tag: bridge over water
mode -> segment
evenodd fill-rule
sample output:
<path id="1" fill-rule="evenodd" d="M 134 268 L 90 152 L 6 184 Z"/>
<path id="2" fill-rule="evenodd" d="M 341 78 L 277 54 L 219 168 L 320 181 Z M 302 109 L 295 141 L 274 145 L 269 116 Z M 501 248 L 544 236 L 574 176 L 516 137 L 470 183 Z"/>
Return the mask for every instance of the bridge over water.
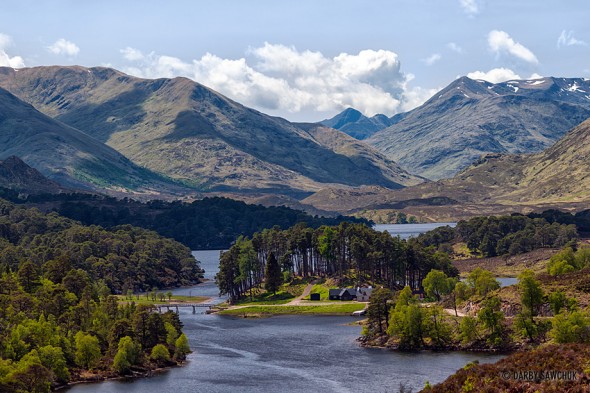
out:
<path id="1" fill-rule="evenodd" d="M 215 306 L 215 304 L 207 303 L 175 303 L 171 304 L 158 304 L 154 305 L 155 309 L 156 307 L 161 314 L 165 307 L 168 311 L 176 309 L 176 313 L 179 313 L 179 308 L 185 308 L 192 307 L 193 314 L 195 314 L 197 308 L 208 308 L 209 310 Z"/>

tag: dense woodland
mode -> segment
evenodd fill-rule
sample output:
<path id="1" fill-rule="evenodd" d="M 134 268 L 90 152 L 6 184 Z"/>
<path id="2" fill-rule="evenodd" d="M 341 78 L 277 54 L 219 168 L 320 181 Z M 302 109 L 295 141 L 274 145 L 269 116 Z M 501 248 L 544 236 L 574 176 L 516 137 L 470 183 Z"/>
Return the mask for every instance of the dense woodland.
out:
<path id="1" fill-rule="evenodd" d="M 80 379 L 82 370 L 90 370 L 103 376 L 121 375 L 173 364 L 183 360 L 190 350 L 179 319 L 175 313 L 157 314 L 148 306 L 131 304 L 121 305 L 112 293 L 129 289 L 161 288 L 197 282 L 201 272 L 189 249 L 172 240 L 165 239 L 153 232 L 129 226 L 124 226 L 106 230 L 98 226 L 87 227 L 53 213 L 45 214 L 0 200 L 0 392 L 46 392 L 53 386 Z"/>
<path id="2" fill-rule="evenodd" d="M 193 250 L 210 249 L 228 249 L 239 235 L 251 236 L 258 231 L 276 226 L 286 229 L 300 222 L 304 222 L 307 226 L 315 228 L 325 225 L 336 225 L 343 221 L 352 222 L 369 222 L 363 219 L 339 216 L 334 218 L 313 216 L 300 211 L 285 207 L 266 207 L 220 197 L 207 198 L 189 203 L 179 201 L 169 202 L 155 200 L 144 203 L 125 198 L 121 199 L 88 194 L 32 195 L 23 200 L 15 191 L 3 190 L 13 203 L 26 203 L 53 210 L 64 216 L 81 222 L 86 225 L 99 225 L 107 228 L 127 224 L 153 230 L 163 236 L 175 239 Z"/>
<path id="3" fill-rule="evenodd" d="M 388 232 L 378 232 L 362 224 L 341 223 L 337 226 L 325 226 L 315 229 L 299 224 L 287 230 L 278 228 L 267 229 L 254 234 L 251 239 L 242 237 L 226 252 L 222 254 L 220 262 L 220 271 L 216 278 L 221 293 L 229 295 L 231 299 L 236 300 L 246 295 L 250 288 L 261 286 L 267 275 L 269 261 L 277 261 L 285 281 L 294 276 L 305 277 L 316 276 L 341 278 L 350 285 L 371 284 L 382 284 L 390 288 L 402 288 L 407 285 L 413 288 L 418 288 L 422 280 L 431 269 L 440 269 L 450 275 L 458 275 L 446 253 L 436 251 L 433 247 L 427 248 L 416 242 L 409 242 L 393 237 Z"/>
<path id="4" fill-rule="evenodd" d="M 466 221 L 460 221 L 455 228 L 441 227 L 423 234 L 418 237 L 417 241 L 425 246 L 433 246 L 447 250 L 452 243 L 464 242 L 470 251 L 475 254 L 480 254 L 487 257 L 521 254 L 539 248 L 560 248 L 577 239 L 578 233 L 574 216 L 563 214 L 563 224 L 556 220 L 551 223 L 540 217 L 531 218 L 526 216 L 518 215 L 495 217 L 476 217 Z M 572 220 L 565 219 L 568 215 Z"/>
<path id="5" fill-rule="evenodd" d="M 0 271 L 19 271 L 26 268 L 33 280 L 41 275 L 55 282 L 61 282 L 69 276 L 74 276 L 94 282 L 103 282 L 113 293 L 124 293 L 130 289 L 134 291 L 179 286 L 197 283 L 202 272 L 188 248 L 172 240 L 164 238 L 154 232 L 128 225 L 115 227 L 108 230 L 98 226 L 85 226 L 54 213 L 44 214 L 37 210 L 16 206 L 6 202 L 0 204 Z"/>

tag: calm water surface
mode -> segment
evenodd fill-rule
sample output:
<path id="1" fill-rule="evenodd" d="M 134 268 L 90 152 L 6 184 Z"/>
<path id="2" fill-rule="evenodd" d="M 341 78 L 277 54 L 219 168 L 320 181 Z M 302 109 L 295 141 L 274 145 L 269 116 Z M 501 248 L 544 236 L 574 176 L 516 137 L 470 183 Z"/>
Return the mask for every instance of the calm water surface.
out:
<path id="1" fill-rule="evenodd" d="M 413 224 L 378 224 L 374 226 L 374 229 L 381 232 L 383 231 L 387 231 L 394 236 L 399 236 L 403 239 L 408 239 L 408 238 L 417 236 L 422 233 L 432 230 L 439 227 L 446 226 L 455 227 L 457 223 L 451 222 L 449 223 L 435 223 Z"/>
<path id="2" fill-rule="evenodd" d="M 397 392 L 401 382 L 417 391 L 427 382 L 438 383 L 470 361 L 495 362 L 503 356 L 452 352 L 444 353 L 423 352 L 401 353 L 384 350 L 361 348 L 355 340 L 360 334 L 360 327 L 349 323 L 356 321 L 354 317 L 302 316 L 283 316 L 264 319 L 246 319 L 192 313 L 191 309 L 180 309 L 180 315 L 193 352 L 184 367 L 173 369 L 154 377 L 126 382 L 116 381 L 72 387 L 68 393 L 103 392 L 107 393 L 218 392 Z M 201 251 L 193 253 L 206 271 L 206 278 L 213 278 L 218 268 L 219 251 Z M 217 296 L 217 289 L 212 281 L 194 287 L 179 289 L 174 293 L 198 296 Z"/>

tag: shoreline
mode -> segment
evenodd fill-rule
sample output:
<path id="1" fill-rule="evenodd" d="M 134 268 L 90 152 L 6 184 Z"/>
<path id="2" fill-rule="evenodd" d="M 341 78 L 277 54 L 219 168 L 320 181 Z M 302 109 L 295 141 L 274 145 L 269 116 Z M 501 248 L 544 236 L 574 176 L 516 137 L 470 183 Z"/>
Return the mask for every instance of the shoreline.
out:
<path id="1" fill-rule="evenodd" d="M 165 373 L 176 368 L 184 367 L 189 361 L 187 360 L 183 362 L 184 363 L 163 367 L 159 367 L 141 372 L 135 372 L 130 375 L 118 376 L 101 376 L 100 374 L 96 374 L 96 378 L 92 379 L 81 379 L 69 382 L 63 385 L 51 388 L 51 391 L 67 391 L 71 388 L 77 385 L 88 384 L 97 384 L 110 381 L 124 381 L 126 380 L 133 381 L 138 379 L 149 378 Z"/>

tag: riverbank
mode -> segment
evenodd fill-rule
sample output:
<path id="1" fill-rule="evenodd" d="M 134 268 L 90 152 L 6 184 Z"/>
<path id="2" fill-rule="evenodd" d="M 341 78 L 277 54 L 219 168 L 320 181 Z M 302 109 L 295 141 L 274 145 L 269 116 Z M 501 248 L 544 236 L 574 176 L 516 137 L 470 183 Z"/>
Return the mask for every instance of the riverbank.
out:
<path id="1" fill-rule="evenodd" d="M 217 314 L 224 315 L 239 316 L 245 318 L 278 315 L 350 315 L 355 311 L 363 310 L 366 306 L 366 303 L 353 302 L 329 304 L 324 302 L 318 305 L 310 305 L 305 303 L 293 304 L 234 306 L 224 310 L 220 310 Z"/>
<path id="2" fill-rule="evenodd" d="M 129 375 L 120 375 L 113 372 L 90 373 L 89 371 L 83 370 L 76 374 L 79 378 L 72 380 L 65 384 L 52 386 L 52 391 L 66 391 L 78 385 L 87 385 L 103 383 L 109 381 L 131 381 L 144 378 L 150 378 L 169 371 L 169 370 L 182 367 L 188 362 L 184 362 L 162 367 L 154 366 L 153 368 L 147 367 L 136 367 Z"/>

